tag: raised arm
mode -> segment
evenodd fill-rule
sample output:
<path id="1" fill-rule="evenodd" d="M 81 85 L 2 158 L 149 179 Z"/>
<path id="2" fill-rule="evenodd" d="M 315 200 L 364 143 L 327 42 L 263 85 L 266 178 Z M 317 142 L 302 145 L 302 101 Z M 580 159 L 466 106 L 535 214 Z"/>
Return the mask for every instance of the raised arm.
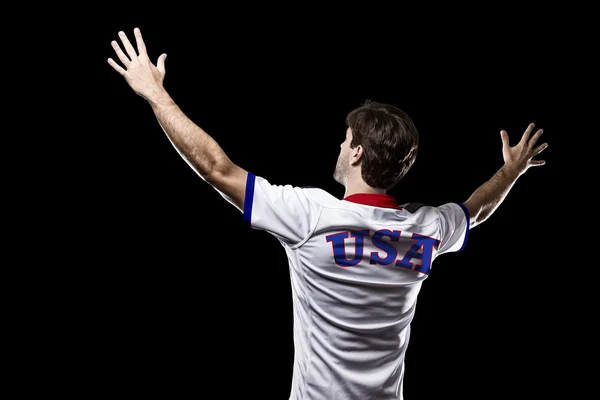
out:
<path id="1" fill-rule="evenodd" d="M 158 59 L 156 66 L 151 63 L 147 54 L 146 48 L 139 29 L 135 27 L 134 32 L 139 56 L 123 31 L 119 32 L 119 36 L 128 55 L 125 55 L 116 41 L 112 41 L 112 45 L 119 59 L 125 67 L 124 69 L 109 57 L 108 63 L 123 76 L 134 92 L 148 101 L 159 123 L 169 139 L 183 159 L 196 171 L 198 175 L 214 187 L 231 203 L 243 212 L 247 171 L 236 165 L 230 160 L 215 140 L 187 117 L 169 95 L 163 86 L 166 54 L 162 54 Z"/>
<path id="2" fill-rule="evenodd" d="M 543 132 L 541 128 L 530 138 L 532 132 L 535 124 L 531 123 L 525 131 L 519 143 L 515 147 L 510 147 L 508 135 L 506 131 L 501 131 L 503 157 L 505 163 L 496 173 L 492 178 L 482 185 L 471 195 L 467 201 L 463 203 L 469 212 L 470 216 L 470 228 L 478 225 L 490 217 L 503 201 L 513 186 L 517 179 L 531 167 L 544 165 L 546 161 L 540 160 L 531 160 L 547 147 L 547 143 L 534 147 L 537 141 Z"/>

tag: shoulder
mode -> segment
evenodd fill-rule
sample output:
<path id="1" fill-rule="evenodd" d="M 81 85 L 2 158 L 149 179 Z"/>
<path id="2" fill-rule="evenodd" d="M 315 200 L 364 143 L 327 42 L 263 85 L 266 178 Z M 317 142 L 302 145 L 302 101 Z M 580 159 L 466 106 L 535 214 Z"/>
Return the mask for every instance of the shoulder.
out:
<path id="1" fill-rule="evenodd" d="M 459 218 L 465 215 L 468 216 L 468 212 L 461 203 L 453 202 L 446 203 L 438 206 L 432 206 L 416 202 L 414 203 L 409 203 L 403 204 L 400 206 L 421 223 L 426 224 L 436 220 L 440 222 L 446 220 Z"/>
<path id="2" fill-rule="evenodd" d="M 407 213 L 410 218 L 414 219 L 417 224 L 422 225 L 428 225 L 432 223 L 437 221 L 439 217 L 436 207 L 424 203 L 416 202 L 412 202 L 408 203 L 404 203 L 399 206 Z"/>
<path id="3" fill-rule="evenodd" d="M 416 213 L 418 210 L 423 208 L 424 207 L 428 207 L 426 204 L 417 202 L 413 202 L 409 203 L 406 203 L 401 205 L 402 208 L 412 214 Z M 423 209 L 426 210 L 426 209 L 427 208 Z"/>
<path id="4" fill-rule="evenodd" d="M 323 189 L 311 186 L 304 186 L 300 188 L 305 194 L 308 198 L 317 203 L 324 206 L 332 206 L 339 205 L 341 201 L 340 200 Z"/>
<path id="5" fill-rule="evenodd" d="M 311 186 L 300 186 L 289 184 L 275 184 L 264 178 L 257 175 L 253 184 L 252 192 L 254 192 L 252 197 L 256 197 L 256 192 L 258 192 L 258 197 L 272 203 L 276 203 L 283 207 L 289 207 L 295 204 L 302 204 L 305 209 L 309 204 L 313 207 L 332 206 L 341 202 L 341 201 L 323 189 Z"/>

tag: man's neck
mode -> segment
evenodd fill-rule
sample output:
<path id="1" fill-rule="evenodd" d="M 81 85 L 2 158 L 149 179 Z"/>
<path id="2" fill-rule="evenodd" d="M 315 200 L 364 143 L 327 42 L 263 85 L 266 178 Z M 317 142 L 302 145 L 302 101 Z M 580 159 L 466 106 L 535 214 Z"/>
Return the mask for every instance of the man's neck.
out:
<path id="1" fill-rule="evenodd" d="M 354 194 L 359 194 L 357 193 L 366 194 L 386 194 L 387 191 L 382 189 L 377 189 L 372 187 L 368 185 L 363 181 L 359 182 L 348 182 L 345 192 L 344 197 L 345 198 Z"/>

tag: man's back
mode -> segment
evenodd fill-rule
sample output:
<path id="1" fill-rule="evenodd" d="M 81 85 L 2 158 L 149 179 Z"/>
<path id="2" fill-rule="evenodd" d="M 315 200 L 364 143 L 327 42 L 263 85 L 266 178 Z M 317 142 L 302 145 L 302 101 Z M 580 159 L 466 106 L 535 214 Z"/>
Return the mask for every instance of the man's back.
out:
<path id="1" fill-rule="evenodd" d="M 460 250 L 464 245 L 468 229 L 468 218 L 460 205 L 452 203 L 439 207 L 400 207 L 391 196 L 383 194 L 357 194 L 340 201 L 321 189 L 273 185 L 261 178 L 250 175 L 246 197 L 251 205 L 244 210 L 244 219 L 251 222 L 254 228 L 267 230 L 280 240 L 288 256 L 294 308 L 294 336 L 295 352 L 292 389 L 290 399 L 401 399 L 405 355 L 418 294 L 423 280 L 427 278 L 434 258 L 444 252 Z"/>
<path id="2" fill-rule="evenodd" d="M 401 398 L 404 353 L 420 285 L 430 271 L 432 261 L 441 253 L 462 250 L 469 230 L 487 220 L 503 201 L 519 177 L 531 167 L 545 165 L 545 160 L 533 159 L 546 148 L 548 143 L 536 144 L 543 132 L 530 123 L 517 144 L 511 147 L 506 130 L 500 131 L 504 164 L 492 177 L 474 191 L 464 204 L 449 203 L 439 207 L 423 207 L 417 210 L 395 210 L 390 198 L 380 194 L 389 190 L 403 178 L 415 162 L 419 146 L 419 133 L 407 113 L 392 105 L 368 101 L 346 114 L 346 130 L 332 177 L 345 188 L 345 200 L 338 200 L 322 191 L 272 185 L 233 162 L 211 136 L 187 117 L 163 87 L 166 53 L 161 53 L 154 66 L 150 60 L 140 30 L 135 28 L 136 50 L 123 31 L 118 33 L 127 55 L 116 41 L 110 42 L 123 67 L 109 57 L 107 62 L 121 75 L 136 94 L 148 101 L 161 127 L 170 141 L 191 168 L 243 214 L 252 227 L 270 232 L 283 244 L 289 258 L 294 300 L 296 358 L 291 398 L 332 399 Z M 298 145 L 291 140 L 282 144 Z M 293 139 L 292 135 L 285 135 L 284 140 Z M 385 204 L 372 204 L 375 199 Z"/>

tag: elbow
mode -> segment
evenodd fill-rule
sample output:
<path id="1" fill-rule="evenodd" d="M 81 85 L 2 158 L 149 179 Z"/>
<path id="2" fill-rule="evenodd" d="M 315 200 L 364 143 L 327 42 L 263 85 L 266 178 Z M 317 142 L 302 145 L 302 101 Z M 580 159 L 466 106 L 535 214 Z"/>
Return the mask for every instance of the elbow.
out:
<path id="1" fill-rule="evenodd" d="M 472 229 L 480 224 L 483 221 L 480 219 L 475 218 L 477 217 L 471 217 L 470 219 L 469 228 Z"/>
<path id="2" fill-rule="evenodd" d="M 216 183 L 221 177 L 226 176 L 231 173 L 231 172 L 236 165 L 227 158 L 219 160 L 215 160 L 206 171 L 204 175 L 205 180 L 212 184 Z"/>
<path id="3" fill-rule="evenodd" d="M 472 201 L 467 200 L 463 204 L 468 211 L 469 215 L 469 224 L 471 230 L 476 226 L 480 224 L 485 220 L 482 207 L 477 205 Z"/>

